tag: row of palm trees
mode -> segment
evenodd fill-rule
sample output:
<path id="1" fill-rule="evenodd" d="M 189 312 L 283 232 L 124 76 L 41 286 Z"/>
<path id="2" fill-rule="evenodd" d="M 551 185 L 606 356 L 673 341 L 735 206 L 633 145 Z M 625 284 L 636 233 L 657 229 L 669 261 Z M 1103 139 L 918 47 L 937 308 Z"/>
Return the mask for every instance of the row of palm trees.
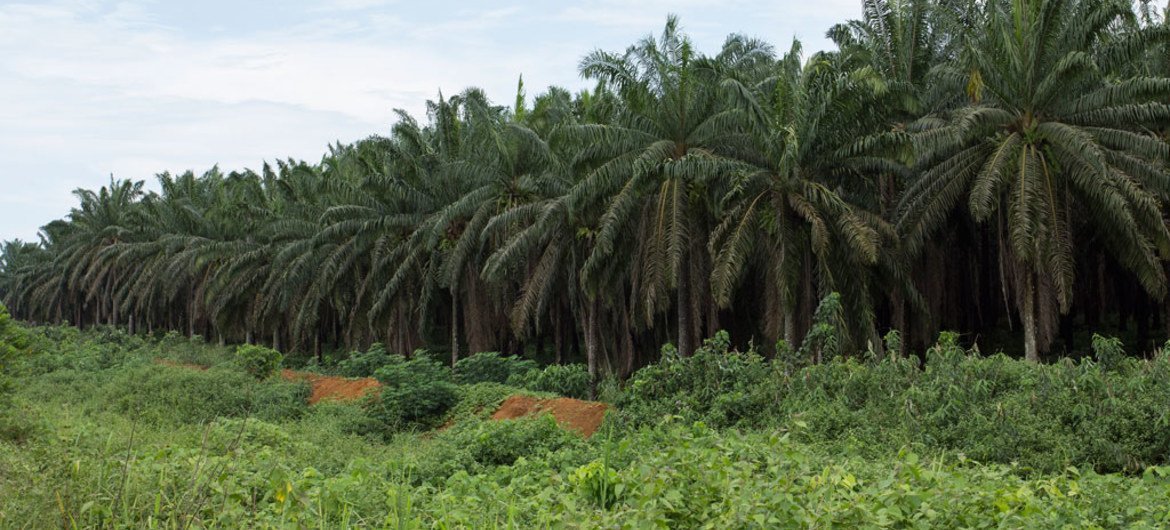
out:
<path id="1" fill-rule="evenodd" d="M 1163 206 L 1170 197 L 1170 71 L 1164 10 L 1123 0 L 863 0 L 864 16 L 828 31 L 838 49 L 805 57 L 798 42 L 780 56 L 765 42 L 733 34 L 715 56 L 699 53 L 671 16 L 659 37 L 648 36 L 621 53 L 595 51 L 582 58 L 578 70 L 597 87 L 575 94 L 552 87 L 528 104 L 521 81 L 514 106 L 494 105 L 476 88 L 428 103 L 425 124 L 401 111 L 390 135 L 332 147 L 318 164 L 285 160 L 256 171 L 161 174 L 159 192 L 145 191 L 141 182 L 115 181 L 97 191 L 78 190 L 79 207 L 43 228 L 40 243 L 8 242 L 0 253 L 0 296 L 17 317 L 34 321 L 128 326 L 134 332 L 177 330 L 223 341 L 263 342 L 285 350 L 360 348 L 378 340 L 403 353 L 419 347 L 449 349 L 452 361 L 474 350 L 535 351 L 560 359 L 583 355 L 595 375 L 600 368 L 624 373 L 655 358 L 658 345 L 670 341 L 688 356 L 702 337 L 724 327 L 741 341 L 800 343 L 824 294 L 840 292 L 839 332 L 843 352 L 882 351 L 881 332 L 897 329 L 909 344 L 921 344 L 942 327 L 989 335 L 1022 327 L 1025 356 L 1035 361 L 1079 319 L 1092 326 L 1114 316 L 1147 329 L 1164 311 L 1170 239 Z"/>

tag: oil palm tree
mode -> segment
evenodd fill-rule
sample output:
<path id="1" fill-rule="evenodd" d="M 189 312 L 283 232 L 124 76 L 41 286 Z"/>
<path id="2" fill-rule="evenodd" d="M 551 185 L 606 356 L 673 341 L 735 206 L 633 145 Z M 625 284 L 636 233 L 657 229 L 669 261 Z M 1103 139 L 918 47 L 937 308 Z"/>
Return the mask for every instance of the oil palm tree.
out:
<path id="1" fill-rule="evenodd" d="M 879 119 L 872 90 L 833 63 L 830 56 L 818 54 L 803 65 L 799 42 L 762 77 L 730 76 L 723 83 L 734 98 L 746 124 L 737 144 L 736 155 L 745 165 L 724 199 L 727 212 L 710 242 L 715 261 L 711 281 L 717 301 L 728 306 L 737 285 L 747 270 L 756 267 L 765 287 L 765 305 L 778 310 L 766 311 L 765 327 L 774 337 L 780 333 L 791 344 L 799 344 L 817 299 L 835 289 L 843 294 L 851 324 L 849 335 L 862 345 L 867 341 L 879 349 L 866 270 L 877 264 L 882 244 L 893 246 L 890 228 L 878 218 L 850 203 L 837 190 L 865 187 L 866 171 L 885 168 L 882 160 L 864 155 L 855 145 L 867 130 L 873 130 Z"/>
<path id="2" fill-rule="evenodd" d="M 735 163 L 717 153 L 734 124 L 731 114 L 724 106 L 708 62 L 694 50 L 691 41 L 680 31 L 677 18 L 670 16 L 660 38 L 648 36 L 621 54 L 595 50 L 579 63 L 582 76 L 605 83 L 619 96 L 621 108 L 615 123 L 581 125 L 572 131 L 573 142 L 584 147 L 579 156 L 599 163 L 570 193 L 571 208 L 578 211 L 597 208 L 603 211 L 591 254 L 582 267 L 582 280 L 588 283 L 614 257 L 624 238 L 636 237 L 634 283 L 646 323 L 670 305 L 669 293 L 674 290 L 679 352 L 688 356 L 694 349 L 708 291 L 705 279 L 710 260 L 703 247 L 713 219 L 709 192 Z"/>
<path id="3" fill-rule="evenodd" d="M 914 141 L 922 174 L 903 196 L 899 221 L 910 251 L 916 250 L 953 210 L 964 205 L 976 221 L 992 225 L 1023 326 L 1026 359 L 1036 361 L 1051 340 L 1056 315 L 1069 310 L 1074 283 L 1074 249 L 1079 237 L 1092 233 L 1107 245 L 1116 261 L 1133 273 L 1153 296 L 1163 296 L 1166 281 L 1160 258 L 1170 251 L 1170 239 L 1155 192 L 1169 186 L 1165 165 L 1170 148 L 1148 128 L 1170 116 L 1170 79 L 1161 76 L 1125 77 L 1116 76 L 1156 41 L 1143 29 L 1119 33 L 1112 30 L 1133 14 L 1124 1 L 1068 0 L 996 0 L 984 4 L 980 30 L 971 33 L 960 62 L 940 67 L 937 82 L 970 99 L 965 105 L 929 114 L 917 124 Z"/>

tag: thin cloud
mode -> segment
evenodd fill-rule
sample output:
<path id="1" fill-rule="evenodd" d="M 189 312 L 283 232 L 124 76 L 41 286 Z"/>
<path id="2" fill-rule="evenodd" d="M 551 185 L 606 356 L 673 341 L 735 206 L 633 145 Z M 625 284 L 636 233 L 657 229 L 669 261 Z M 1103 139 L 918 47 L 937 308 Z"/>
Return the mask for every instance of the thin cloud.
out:
<path id="1" fill-rule="evenodd" d="M 803 1 L 755 4 L 709 0 L 594 0 L 572 6 L 525 1 L 459 5 L 381 0 L 325 0 L 236 4 L 230 0 L 210 0 L 196 4 L 157 3 L 146 0 L 52 0 L 0 5 L 0 158 L 7 162 L 0 174 L 0 188 L 37 190 L 0 209 L 0 239 L 34 238 L 36 227 L 64 214 L 74 202 L 70 189 L 105 185 L 110 176 L 149 180 L 160 171 L 204 170 L 218 162 L 224 170 L 258 166 L 262 160 L 289 157 L 316 160 L 331 141 L 350 141 L 389 130 L 397 107 L 421 116 L 426 99 L 478 85 L 497 101 L 510 101 L 521 73 L 532 95 L 551 84 L 575 90 L 590 85 L 576 74 L 577 60 L 591 49 L 620 50 L 643 35 L 659 32 L 668 12 L 676 13 L 704 52 L 714 52 L 728 33 L 744 32 L 786 47 L 793 34 L 821 36 L 831 23 L 861 14 L 856 0 L 824 0 L 808 8 Z"/>

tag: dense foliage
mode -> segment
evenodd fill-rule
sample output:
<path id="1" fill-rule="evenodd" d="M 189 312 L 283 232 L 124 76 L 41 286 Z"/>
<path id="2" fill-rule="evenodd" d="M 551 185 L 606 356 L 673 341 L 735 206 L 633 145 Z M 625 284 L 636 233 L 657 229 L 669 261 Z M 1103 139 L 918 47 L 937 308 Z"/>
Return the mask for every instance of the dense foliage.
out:
<path id="1" fill-rule="evenodd" d="M 1117 331 L 1140 353 L 1152 351 L 1167 322 L 1166 271 L 1170 248 L 1166 215 L 1170 76 L 1165 15 L 1148 2 L 1121 0 L 862 0 L 864 17 L 829 29 L 835 49 L 804 56 L 798 43 L 783 55 L 761 40 L 733 34 L 713 56 L 698 51 L 671 17 L 659 37 L 648 36 L 621 52 L 593 51 L 581 59 L 580 74 L 597 85 L 576 95 L 555 87 L 529 100 L 520 84 L 514 106 L 495 105 L 477 88 L 429 102 L 425 122 L 401 112 L 389 135 L 332 147 L 320 162 L 281 161 L 253 170 L 158 175 L 158 192 L 130 180 L 76 193 L 81 204 L 64 219 L 45 225 L 38 243 L 9 242 L 0 253 L 0 297 L 18 319 L 86 326 L 103 324 L 302 352 L 365 350 L 375 342 L 400 355 L 425 347 L 458 361 L 469 352 L 532 353 L 542 358 L 583 360 L 594 381 L 605 371 L 626 375 L 657 358 L 658 345 L 671 341 L 684 358 L 698 348 L 699 338 L 726 327 L 741 348 L 753 340 L 766 355 L 798 352 L 822 361 L 824 348 L 798 348 L 813 339 L 848 357 L 884 353 L 883 333 L 896 329 L 895 347 L 921 352 L 941 329 L 955 329 L 984 346 L 1038 359 L 1046 352 L 1086 352 L 1085 329 Z M 831 292 L 840 292 L 832 337 L 813 325 L 818 302 Z M 772 351 L 779 338 L 793 350 Z"/>
<path id="2" fill-rule="evenodd" d="M 1164 406 L 1170 399 L 1170 354 L 1163 352 L 1152 362 L 1126 358 L 1113 341 L 1098 337 L 1098 358 L 1034 366 L 999 355 L 984 358 L 976 351 L 965 351 L 946 336 L 927 353 L 924 367 L 915 358 L 866 363 L 850 359 L 814 365 L 794 371 L 778 362 L 767 362 L 754 352 L 701 351 L 688 359 L 674 356 L 635 372 L 618 404 L 623 419 L 633 425 L 653 425 L 669 415 L 714 426 L 756 429 L 799 424 L 792 437 L 806 443 L 831 446 L 850 453 L 877 456 L 892 447 L 952 451 L 979 461 L 1017 465 L 1022 472 L 1056 473 L 1071 465 L 1103 472 L 1132 471 L 1170 463 L 1170 414 Z"/>
<path id="3" fill-rule="evenodd" d="M 305 405 L 303 386 L 252 377 L 237 364 L 233 349 L 174 338 L 154 342 L 113 330 L 78 331 L 60 327 L 30 329 L 32 352 L 14 363 L 13 415 L 0 414 L 0 527 L 245 528 L 625 528 L 1160 528 L 1170 524 L 1170 479 L 1165 468 L 1140 465 L 1165 461 L 1166 449 L 1134 430 L 1144 416 L 1147 431 L 1164 440 L 1165 420 L 1145 417 L 1163 403 L 1170 360 L 1138 361 L 1122 358 L 1105 370 L 1113 341 L 1098 339 L 1100 363 L 1038 365 L 1003 357 L 979 358 L 946 341 L 936 346 L 924 371 L 905 360 L 861 363 L 846 358 L 797 369 L 727 349 L 722 337 L 709 341 L 690 359 L 671 354 L 663 365 L 644 368 L 618 402 L 618 413 L 589 440 L 560 428 L 550 417 L 486 422 L 491 406 L 519 390 L 488 382 L 456 386 L 460 398 L 443 430 L 421 433 L 390 430 L 373 437 L 358 435 L 371 420 L 370 403 Z M 699 401 L 708 384 L 731 396 L 762 386 L 776 407 L 739 408 Z M 1159 457 L 1127 464 L 1128 474 L 1098 474 L 1112 443 L 1129 450 L 1144 442 Z M 979 448 L 1029 443 L 1019 461 Z M 155 362 L 197 357 L 212 365 L 208 370 Z M 430 359 L 436 380 L 451 381 L 451 370 Z M 1042 443 L 1055 456 L 1042 462 L 1032 450 Z M 664 370 L 680 383 L 654 388 Z M 1048 420 L 1078 418 L 1079 430 Z"/>
<path id="4" fill-rule="evenodd" d="M 0 399 L 4 399 L 4 394 L 7 388 L 6 372 L 8 371 L 8 365 L 15 361 L 17 356 L 27 346 L 23 331 L 13 321 L 4 305 L 0 303 Z"/>

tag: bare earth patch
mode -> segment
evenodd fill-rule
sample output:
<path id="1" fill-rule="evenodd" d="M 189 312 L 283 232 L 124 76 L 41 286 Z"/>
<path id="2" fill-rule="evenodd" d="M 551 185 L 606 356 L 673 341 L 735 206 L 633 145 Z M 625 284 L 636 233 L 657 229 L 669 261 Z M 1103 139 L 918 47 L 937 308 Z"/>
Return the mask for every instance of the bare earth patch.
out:
<path id="1" fill-rule="evenodd" d="M 516 395 L 506 399 L 490 418 L 494 420 L 512 419 L 549 413 L 562 428 L 575 431 L 587 437 L 594 434 L 604 419 L 608 406 L 603 403 L 585 401 L 569 398 L 540 399 L 528 396 Z"/>
<path id="2" fill-rule="evenodd" d="M 291 381 L 297 381 L 304 380 L 309 382 L 311 387 L 311 394 L 308 400 L 309 405 L 323 400 L 344 401 L 351 401 L 361 399 L 370 392 L 376 392 L 382 385 L 374 378 L 362 378 L 354 379 L 303 372 L 299 372 L 287 369 L 282 369 L 281 374 L 284 379 Z"/>

